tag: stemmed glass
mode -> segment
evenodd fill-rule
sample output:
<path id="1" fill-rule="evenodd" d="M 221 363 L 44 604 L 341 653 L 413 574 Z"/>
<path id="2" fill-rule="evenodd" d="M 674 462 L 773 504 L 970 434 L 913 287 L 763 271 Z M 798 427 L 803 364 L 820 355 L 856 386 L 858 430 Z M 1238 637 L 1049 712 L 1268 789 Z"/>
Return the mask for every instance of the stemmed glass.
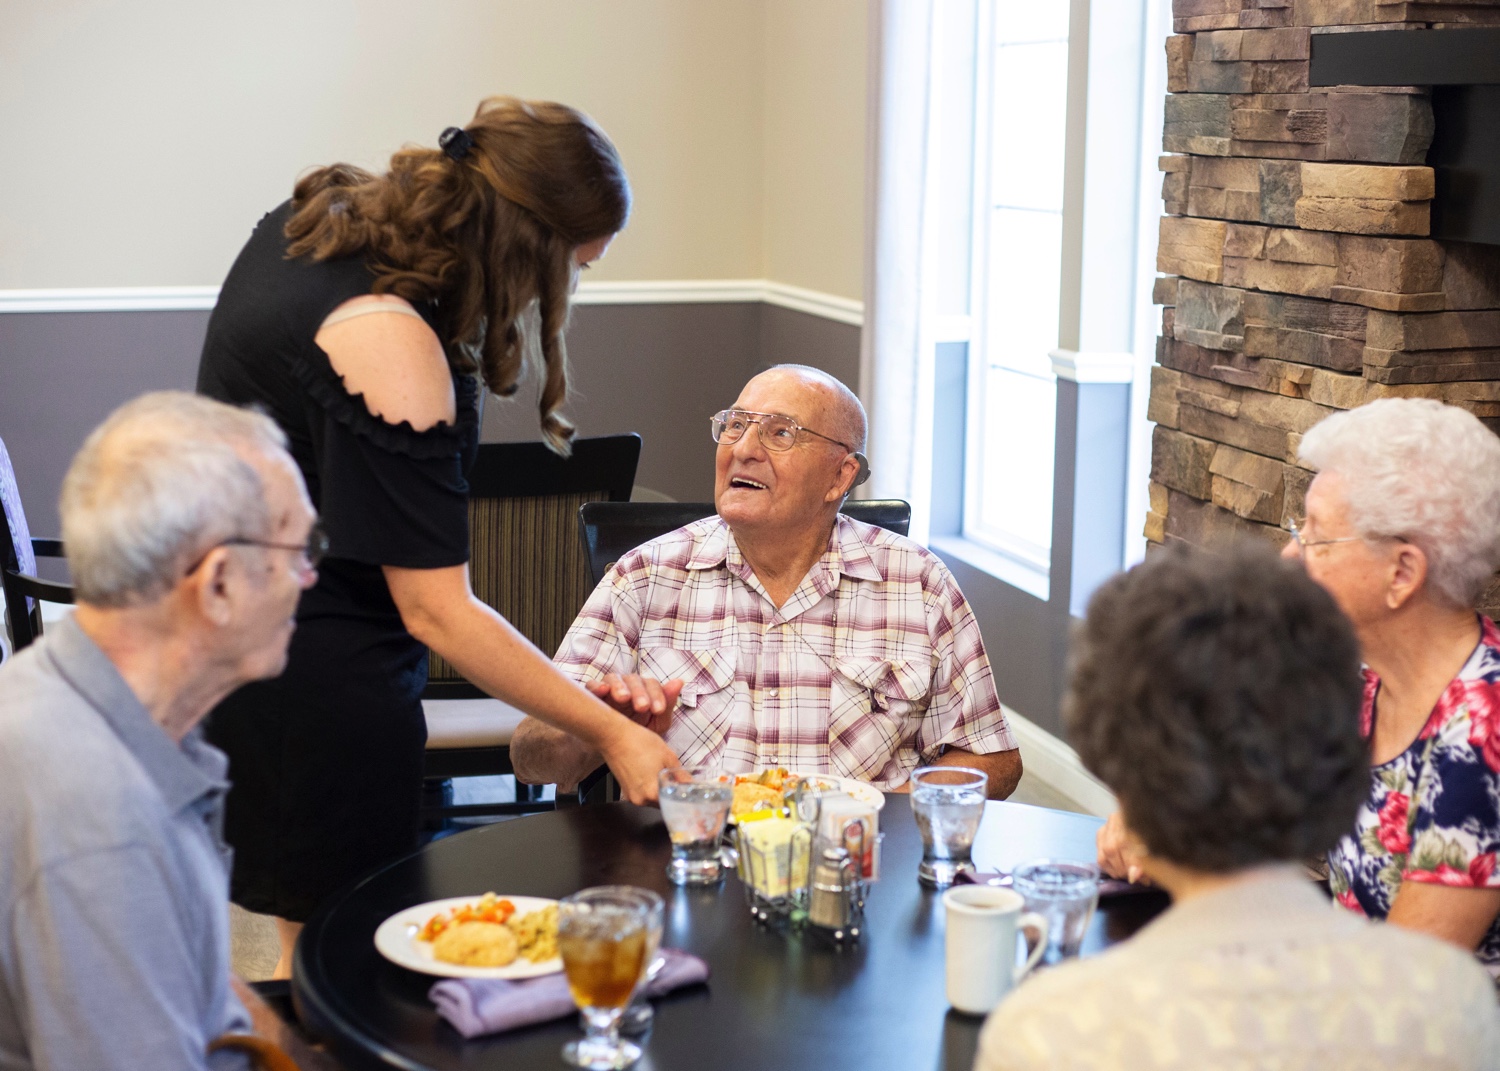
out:
<path id="1" fill-rule="evenodd" d="M 667 962 L 660 949 L 664 926 L 664 901 L 657 893 L 638 887 L 618 886 L 638 896 L 646 904 L 648 912 L 647 931 L 647 967 L 642 982 L 624 1013 L 621 1024 L 621 1032 L 632 1035 L 644 1034 L 651 1027 L 654 1017 L 654 1009 L 645 994 L 648 985 L 660 972 Z"/>
<path id="2" fill-rule="evenodd" d="M 586 1031 L 584 1038 L 566 1045 L 561 1054 L 567 1063 L 594 1071 L 621 1071 L 641 1058 L 640 1046 L 620 1038 L 620 1023 L 624 1011 L 642 979 L 654 953 L 651 944 L 650 905 L 637 888 L 609 886 L 583 890 L 559 901 L 559 947 L 570 992 L 582 1013 Z"/>

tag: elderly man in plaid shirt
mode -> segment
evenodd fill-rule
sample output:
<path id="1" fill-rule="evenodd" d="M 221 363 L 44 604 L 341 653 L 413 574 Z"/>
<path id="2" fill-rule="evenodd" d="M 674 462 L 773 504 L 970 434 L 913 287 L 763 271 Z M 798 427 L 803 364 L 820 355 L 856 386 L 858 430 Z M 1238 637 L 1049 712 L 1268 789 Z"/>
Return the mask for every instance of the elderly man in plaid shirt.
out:
<path id="1" fill-rule="evenodd" d="M 840 774 L 899 791 L 919 764 L 964 765 L 986 771 L 992 798 L 1011 794 L 1023 771 L 1020 756 L 997 695 L 977 622 L 950 572 L 936 556 L 910 540 L 839 514 L 844 497 L 869 473 L 864 455 L 865 415 L 857 398 L 840 381 L 815 369 L 787 364 L 752 378 L 733 407 L 712 418 L 716 454 L 715 515 L 651 541 L 622 557 L 592 594 L 555 655 L 557 663 L 600 697 L 661 733 L 686 765 L 714 764 L 739 772 L 775 767 Z M 602 762 L 584 743 L 528 718 L 510 744 L 514 767 L 522 781 L 574 785 Z"/>

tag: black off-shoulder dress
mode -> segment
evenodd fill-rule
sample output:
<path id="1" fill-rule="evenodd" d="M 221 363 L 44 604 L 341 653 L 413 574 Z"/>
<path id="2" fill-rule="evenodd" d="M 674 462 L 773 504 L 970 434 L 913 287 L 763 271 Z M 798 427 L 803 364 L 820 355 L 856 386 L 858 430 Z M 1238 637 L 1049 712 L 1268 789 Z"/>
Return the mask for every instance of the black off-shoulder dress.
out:
<path id="1" fill-rule="evenodd" d="M 360 396 L 350 394 L 313 338 L 325 317 L 345 300 L 371 292 L 374 275 L 360 258 L 321 262 L 286 258 L 289 202 L 263 217 L 224 283 L 209 325 L 198 376 L 198 391 L 231 404 L 258 404 L 283 428 L 331 542 L 316 585 L 302 594 L 286 672 L 277 680 L 249 684 L 223 701 L 207 719 L 208 738 L 231 758 L 225 834 L 235 851 L 231 898 L 247 909 L 301 921 L 330 893 L 362 873 L 411 849 L 416 842 L 426 730 L 419 699 L 427 677 L 427 648 L 406 632 L 380 567 L 438 568 L 468 561 L 467 472 L 478 442 L 477 381 L 456 374 L 457 420 L 417 433 L 408 422 L 393 426 L 371 415 Z M 433 310 L 418 308 L 430 323 Z"/>

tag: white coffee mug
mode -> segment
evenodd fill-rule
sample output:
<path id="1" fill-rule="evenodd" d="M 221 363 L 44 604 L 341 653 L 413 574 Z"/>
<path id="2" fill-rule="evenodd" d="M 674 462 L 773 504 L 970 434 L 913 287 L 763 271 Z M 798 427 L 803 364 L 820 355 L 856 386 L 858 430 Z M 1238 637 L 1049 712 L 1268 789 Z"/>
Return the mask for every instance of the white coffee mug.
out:
<path id="1" fill-rule="evenodd" d="M 1024 898 L 1010 889 L 974 885 L 953 887 L 943 894 L 946 917 L 946 987 L 949 1003 L 961 1012 L 977 1015 L 988 1014 L 1006 993 L 1034 966 L 1047 946 L 1049 926 L 1044 916 L 1024 911 Z M 1018 931 L 1032 926 L 1037 932 L 1035 943 L 1022 967 L 1016 967 L 1016 944 Z"/>

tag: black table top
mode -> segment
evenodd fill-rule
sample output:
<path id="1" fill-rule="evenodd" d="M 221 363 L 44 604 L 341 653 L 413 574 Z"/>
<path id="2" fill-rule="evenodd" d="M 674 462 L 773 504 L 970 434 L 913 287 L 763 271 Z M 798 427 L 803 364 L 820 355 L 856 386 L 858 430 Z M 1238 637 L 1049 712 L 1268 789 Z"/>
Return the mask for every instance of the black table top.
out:
<path id="1" fill-rule="evenodd" d="M 438 1017 L 425 995 L 435 980 L 388 963 L 374 950 L 373 933 L 381 921 L 399 910 L 433 899 L 484 893 L 560 897 L 587 886 L 621 883 L 653 888 L 667 900 L 664 944 L 692 951 L 711 964 L 711 982 L 661 999 L 638 1071 L 699 1068 L 754 1069 L 933 1068 L 969 1071 L 982 1020 L 949 1010 L 944 993 L 943 921 L 940 895 L 921 887 L 914 876 L 922 851 L 907 796 L 890 795 L 882 815 L 882 878 L 870 890 L 863 942 L 843 951 L 810 936 L 789 935 L 752 922 L 737 878 L 708 890 L 675 888 L 664 877 L 671 846 L 659 812 L 619 803 L 570 809 L 504 822 L 441 840 L 365 879 L 327 904 L 305 928 L 296 953 L 294 991 L 302 1016 L 350 1068 L 469 1069 L 564 1068 L 559 1049 L 580 1033 L 574 1018 L 467 1042 Z M 1015 803 L 990 803 L 974 850 L 980 869 L 1007 869 L 1035 857 L 1092 860 L 1099 819 Z M 1084 955 L 1129 936 L 1164 906 L 1164 898 L 1142 897 L 1102 906 L 1085 941 Z"/>

